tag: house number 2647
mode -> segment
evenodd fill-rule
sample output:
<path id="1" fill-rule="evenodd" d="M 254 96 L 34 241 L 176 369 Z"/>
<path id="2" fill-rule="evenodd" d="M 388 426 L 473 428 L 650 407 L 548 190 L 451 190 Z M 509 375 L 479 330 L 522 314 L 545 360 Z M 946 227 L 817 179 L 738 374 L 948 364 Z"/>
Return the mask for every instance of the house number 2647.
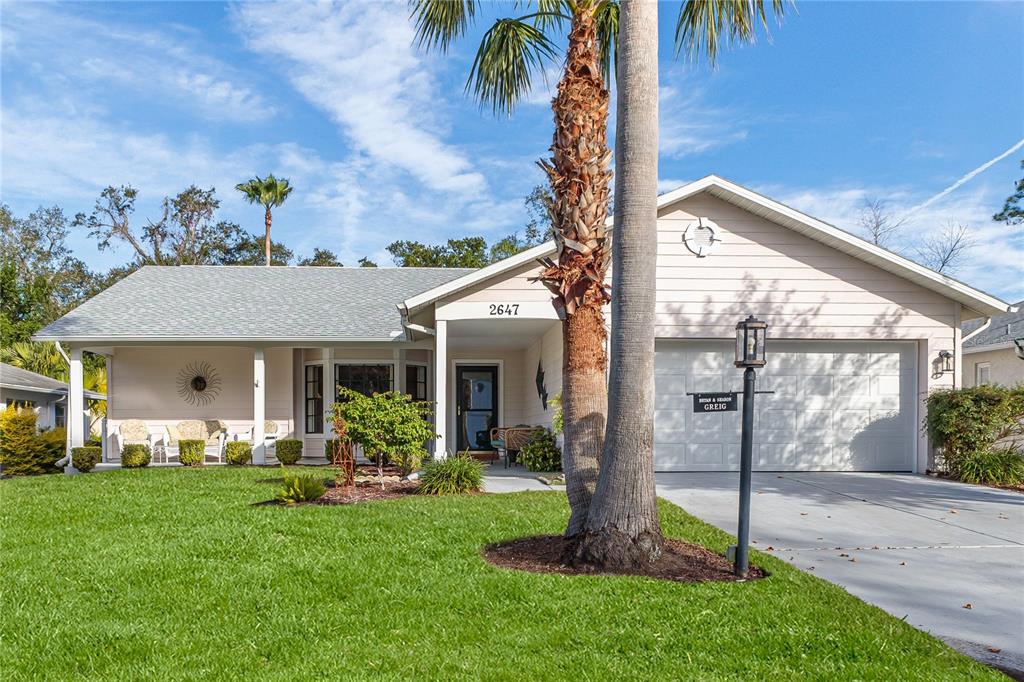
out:
<path id="1" fill-rule="evenodd" d="M 519 304 L 489 304 L 489 316 L 518 316 L 519 308 Z"/>

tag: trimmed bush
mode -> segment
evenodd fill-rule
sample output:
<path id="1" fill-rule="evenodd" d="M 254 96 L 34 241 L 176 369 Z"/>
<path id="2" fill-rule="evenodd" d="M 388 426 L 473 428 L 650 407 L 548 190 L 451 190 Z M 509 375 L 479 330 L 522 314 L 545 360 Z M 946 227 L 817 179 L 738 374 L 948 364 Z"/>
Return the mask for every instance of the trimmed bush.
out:
<path id="1" fill-rule="evenodd" d="M 40 462 L 48 472 L 57 470 L 56 462 L 66 456 L 67 436 L 65 428 L 54 428 L 39 433 L 36 437 L 36 441 L 38 449 L 37 455 Z"/>
<path id="2" fill-rule="evenodd" d="M 293 475 L 284 470 L 284 466 L 282 465 L 284 484 L 283 488 L 277 493 L 276 499 L 283 504 L 292 504 L 317 500 L 325 494 L 326 488 L 323 482 L 319 477 L 310 474 L 304 475 Z"/>
<path id="3" fill-rule="evenodd" d="M 205 460 L 205 453 L 206 441 L 198 439 L 186 439 L 178 441 L 179 451 L 179 460 L 182 465 L 189 466 L 198 466 L 203 464 Z"/>
<path id="4" fill-rule="evenodd" d="M 484 465 L 479 461 L 471 457 L 468 452 L 441 460 L 431 462 L 423 470 L 417 492 L 421 494 L 438 495 L 463 494 L 480 490 L 482 486 Z"/>
<path id="5" fill-rule="evenodd" d="M 97 446 L 72 447 L 72 463 L 75 469 L 84 473 L 91 471 L 102 458 L 102 448 Z"/>
<path id="6" fill-rule="evenodd" d="M 53 465 L 52 461 L 47 465 L 36 430 L 36 414 L 34 410 L 12 406 L 5 409 L 0 415 L 0 462 L 3 466 L 4 473 L 8 475 L 30 475 L 46 473 Z"/>
<path id="7" fill-rule="evenodd" d="M 958 476 L 960 480 L 970 483 L 1018 486 L 1024 484 L 1024 457 L 1017 451 L 1007 449 L 988 452 L 973 453 L 962 459 L 958 464 Z"/>
<path id="8" fill-rule="evenodd" d="M 949 475 L 966 481 L 965 476 L 990 483 L 1012 484 L 1008 481 L 990 479 L 990 475 L 997 475 L 1001 472 L 1013 478 L 1015 468 L 1014 452 L 1009 445 L 1000 444 L 1001 440 L 1021 434 L 1024 428 L 1024 384 L 1011 388 L 986 384 L 970 388 L 939 390 L 928 395 L 926 423 L 930 438 L 941 451 L 941 465 Z"/>
<path id="9" fill-rule="evenodd" d="M 536 433 L 528 444 L 521 449 L 517 457 L 518 461 L 524 464 L 528 471 L 535 472 L 553 472 L 562 470 L 561 451 L 556 444 L 554 435 L 546 429 Z"/>
<path id="10" fill-rule="evenodd" d="M 225 455 L 227 463 L 234 465 L 244 465 L 250 462 L 252 455 L 252 447 L 250 443 L 243 441 L 231 441 L 226 443 L 225 448 L 226 450 Z"/>
<path id="11" fill-rule="evenodd" d="M 324 443 L 324 453 L 325 459 L 329 462 L 333 462 L 334 451 L 333 450 L 335 443 L 337 443 L 337 439 L 327 439 Z"/>
<path id="12" fill-rule="evenodd" d="M 298 462 L 302 458 L 303 442 L 297 439 L 282 439 L 276 441 L 275 448 L 275 453 L 279 462 L 286 465 L 292 465 Z"/>
<path id="13" fill-rule="evenodd" d="M 151 454 L 150 445 L 143 443 L 124 444 L 121 455 L 121 466 L 124 468 L 139 468 L 147 466 L 151 461 Z"/>

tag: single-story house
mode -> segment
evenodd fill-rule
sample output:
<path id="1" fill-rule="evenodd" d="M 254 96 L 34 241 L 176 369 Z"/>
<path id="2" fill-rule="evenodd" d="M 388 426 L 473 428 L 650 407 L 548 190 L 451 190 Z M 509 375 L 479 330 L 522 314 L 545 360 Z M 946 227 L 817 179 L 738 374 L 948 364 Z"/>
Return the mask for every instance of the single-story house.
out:
<path id="1" fill-rule="evenodd" d="M 964 386 L 968 387 L 989 383 L 1008 386 L 1024 383 L 1024 300 L 1015 304 L 1016 311 L 985 320 L 979 319 L 964 322 L 962 326 L 964 364 L 965 362 Z"/>
<path id="2" fill-rule="evenodd" d="M 264 437 L 268 425 L 304 441 L 306 453 L 318 457 L 331 430 L 324 416 L 337 384 L 368 391 L 392 388 L 436 402 L 437 452 L 490 450 L 488 427 L 522 424 L 549 425 L 555 410 L 547 397 L 560 392 L 562 342 L 559 318 L 547 289 L 532 279 L 540 269 L 537 259 L 555 253 L 551 241 L 479 270 L 286 267 L 144 267 L 46 327 L 36 337 L 69 347 L 78 386 L 84 349 L 107 355 L 110 432 L 127 419 L 141 420 L 159 432 L 182 419 L 216 419 L 254 439 L 254 462 L 267 462 Z M 732 470 L 738 465 L 740 422 L 738 413 L 694 414 L 688 391 L 738 391 L 742 372 L 733 366 L 735 323 L 752 314 L 768 322 L 768 365 L 760 371 L 758 388 L 775 392 L 757 396 L 755 466 L 762 470 L 923 471 L 930 461 L 921 400 L 931 389 L 961 384 L 961 324 L 1008 313 L 1009 304 L 725 179 L 710 175 L 658 198 L 657 304 L 655 464 L 659 471 Z"/>
<path id="3" fill-rule="evenodd" d="M 69 384 L 26 370 L 4 363 L 0 363 L 0 405 L 5 409 L 12 406 L 31 408 L 37 413 L 37 428 L 44 429 L 66 427 Z M 90 391 L 83 391 L 83 399 L 104 400 L 105 394 Z M 90 419 L 88 412 L 83 409 L 79 413 L 83 415 L 84 428 L 88 429 Z"/>

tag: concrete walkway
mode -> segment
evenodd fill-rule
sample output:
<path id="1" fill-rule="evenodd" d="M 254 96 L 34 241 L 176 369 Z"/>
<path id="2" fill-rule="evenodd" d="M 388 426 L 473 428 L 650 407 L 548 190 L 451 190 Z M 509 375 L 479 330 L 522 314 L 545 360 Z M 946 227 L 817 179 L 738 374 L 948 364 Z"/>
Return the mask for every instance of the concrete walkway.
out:
<path id="1" fill-rule="evenodd" d="M 488 465 L 485 470 L 484 491 L 494 493 L 517 492 L 532 490 L 539 490 L 543 491 L 558 490 L 564 492 L 564 488 L 553 488 L 537 480 L 542 474 L 530 472 L 521 466 L 516 466 L 506 469 L 500 461 Z"/>
<path id="2" fill-rule="evenodd" d="M 1024 494 L 911 475 L 835 473 L 757 473 L 753 474 L 751 538 L 753 546 L 840 585 L 853 594 L 937 636 L 970 655 L 1003 668 L 1024 672 Z M 736 533 L 738 495 L 738 473 L 681 473 L 657 475 L 658 494 L 727 532 Z"/>

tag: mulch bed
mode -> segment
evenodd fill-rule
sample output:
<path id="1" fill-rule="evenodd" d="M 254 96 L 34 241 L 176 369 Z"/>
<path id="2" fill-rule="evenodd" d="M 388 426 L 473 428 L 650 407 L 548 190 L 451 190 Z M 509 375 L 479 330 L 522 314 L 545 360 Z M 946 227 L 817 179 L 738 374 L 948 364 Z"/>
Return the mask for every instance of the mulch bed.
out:
<path id="1" fill-rule="evenodd" d="M 414 481 L 386 482 L 382 488 L 379 482 L 369 482 L 359 483 L 350 487 L 336 487 L 331 484 L 325 494 L 316 503 L 330 505 L 341 504 L 354 504 L 364 502 L 396 499 L 415 494 L 418 484 Z"/>
<path id="2" fill-rule="evenodd" d="M 665 538 L 663 556 L 646 570 L 616 574 L 641 576 L 678 582 L 695 583 L 712 581 L 733 582 L 742 580 L 733 574 L 733 567 L 725 558 L 701 546 L 674 539 Z M 484 548 L 483 555 L 492 564 L 506 568 L 543 573 L 554 573 L 568 575 L 594 575 L 603 573 L 591 567 L 573 567 L 564 563 L 562 558 L 566 555 L 567 540 L 561 536 L 548 535 L 522 538 L 490 545 Z M 758 567 L 750 566 L 747 581 L 767 577 L 768 573 Z"/>

